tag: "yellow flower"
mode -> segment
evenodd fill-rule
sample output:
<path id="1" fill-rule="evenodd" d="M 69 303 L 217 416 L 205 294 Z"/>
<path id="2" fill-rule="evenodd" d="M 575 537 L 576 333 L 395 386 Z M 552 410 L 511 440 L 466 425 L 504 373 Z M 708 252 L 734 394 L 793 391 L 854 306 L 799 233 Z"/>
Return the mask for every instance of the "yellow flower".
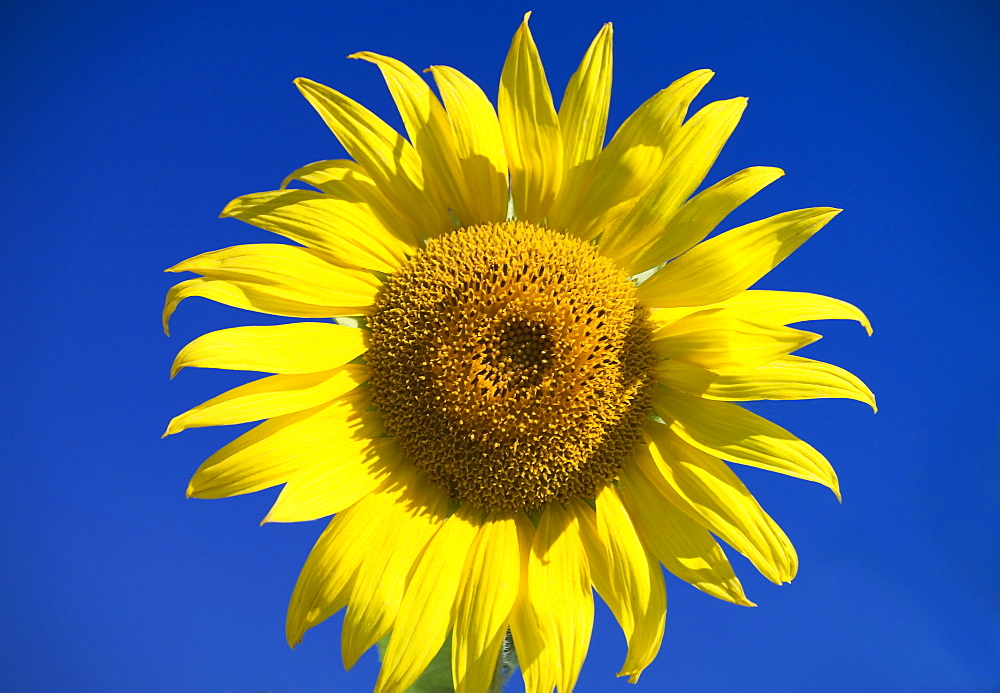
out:
<path id="1" fill-rule="evenodd" d="M 456 691 L 485 692 L 509 628 L 529 693 L 572 690 L 588 649 L 593 617 L 592 585 L 611 608 L 629 643 L 621 674 L 634 682 L 659 651 L 667 603 L 660 565 L 704 592 L 736 604 L 751 605 L 715 537 L 731 545 L 776 584 L 794 578 L 798 559 L 788 539 L 722 459 L 822 483 L 838 493 L 836 474 L 823 456 L 790 433 L 731 402 L 840 396 L 875 404 L 871 392 L 846 370 L 790 354 L 819 336 L 786 326 L 797 321 L 835 318 L 869 321 L 850 304 L 818 295 L 748 289 L 839 212 L 825 207 L 787 212 L 706 238 L 734 208 L 783 174 L 776 168 L 750 167 L 694 194 L 744 111 L 745 98 L 710 103 L 685 121 L 688 106 L 713 74 L 705 70 L 689 74 L 647 100 L 604 146 L 611 82 L 611 26 L 599 31 L 556 110 L 525 16 L 500 76 L 499 115 L 479 87 L 452 67 L 431 66 L 443 105 L 420 76 L 393 58 L 365 52 L 354 55 L 379 67 L 403 118 L 408 141 L 354 100 L 308 79 L 295 82 L 354 160 L 320 161 L 293 172 L 280 190 L 239 197 L 222 212 L 300 243 L 243 245 L 198 255 L 170 269 L 201 274 L 170 289 L 163 321 L 190 295 L 277 316 L 338 320 L 220 330 L 184 346 L 173 366 L 249 370 L 272 375 L 233 389 L 172 419 L 168 430 L 266 420 L 210 457 L 190 480 L 189 496 L 217 499 L 285 484 L 265 522 L 297 522 L 334 515 L 305 564 L 288 607 L 287 638 L 294 646 L 306 631 L 346 606 L 341 647 L 346 667 L 391 631 L 376 691 L 402 691 L 418 677 L 450 634 Z M 294 179 L 315 190 L 286 188 Z"/>

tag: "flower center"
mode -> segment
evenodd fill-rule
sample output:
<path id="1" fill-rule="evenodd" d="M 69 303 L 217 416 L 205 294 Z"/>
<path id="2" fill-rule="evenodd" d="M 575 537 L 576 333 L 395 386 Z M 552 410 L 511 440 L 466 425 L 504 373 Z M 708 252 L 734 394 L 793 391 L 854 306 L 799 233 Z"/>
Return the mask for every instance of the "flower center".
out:
<path id="1" fill-rule="evenodd" d="M 636 304 L 634 284 L 593 246 L 566 235 L 519 221 L 462 228 L 432 240 L 388 279 L 369 321 L 371 331 L 368 358 L 374 402 L 383 414 L 387 431 L 398 438 L 408 459 L 456 499 L 486 509 L 535 509 L 547 502 L 594 497 L 599 486 L 614 477 L 641 437 L 640 426 L 651 410 L 649 394 L 655 362 L 646 311 Z"/>

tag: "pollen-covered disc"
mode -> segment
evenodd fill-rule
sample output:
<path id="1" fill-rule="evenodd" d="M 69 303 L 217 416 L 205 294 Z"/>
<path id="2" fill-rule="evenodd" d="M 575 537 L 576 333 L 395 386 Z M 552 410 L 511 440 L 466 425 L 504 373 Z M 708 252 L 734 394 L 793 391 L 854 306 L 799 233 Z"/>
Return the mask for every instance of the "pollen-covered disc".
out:
<path id="1" fill-rule="evenodd" d="M 551 500 L 594 497 L 598 485 L 613 478 L 641 437 L 640 425 L 650 412 L 649 390 L 655 361 L 645 311 L 636 305 L 634 284 L 609 259 L 600 256 L 593 246 L 561 233 L 518 221 L 459 229 L 433 240 L 389 278 L 370 319 L 371 337 L 367 354 L 375 403 L 384 415 L 387 431 L 400 439 L 408 458 L 459 501 L 490 509 L 536 508 Z"/>

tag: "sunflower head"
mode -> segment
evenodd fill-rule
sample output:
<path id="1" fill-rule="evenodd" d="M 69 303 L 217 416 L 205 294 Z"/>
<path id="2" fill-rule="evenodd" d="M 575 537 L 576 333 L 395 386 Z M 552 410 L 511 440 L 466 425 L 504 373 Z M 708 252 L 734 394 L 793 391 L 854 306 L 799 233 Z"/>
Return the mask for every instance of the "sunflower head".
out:
<path id="1" fill-rule="evenodd" d="M 368 323 L 371 331 L 367 355 L 374 403 L 384 415 L 387 432 L 398 438 L 409 459 L 458 501 L 486 509 L 537 510 L 549 501 L 596 497 L 598 487 L 613 480 L 641 437 L 641 425 L 651 411 L 650 389 L 655 362 L 646 310 L 637 304 L 634 283 L 595 247 L 567 234 L 519 221 L 462 228 L 433 240 L 388 279 Z"/>
<path id="2" fill-rule="evenodd" d="M 793 434 L 739 406 L 741 401 L 845 397 L 875 403 L 862 381 L 838 367 L 792 354 L 820 336 L 788 326 L 799 321 L 833 318 L 868 320 L 851 304 L 814 294 L 750 289 L 753 284 L 835 216 L 838 209 L 809 207 L 714 233 L 735 207 L 784 174 L 778 168 L 750 167 L 704 188 L 704 179 L 747 105 L 742 97 L 710 103 L 688 117 L 688 108 L 713 73 L 692 72 L 651 97 L 605 141 L 611 82 L 611 26 L 602 28 L 571 78 L 557 111 L 525 17 L 512 43 L 501 77 L 496 109 L 480 88 L 453 67 L 429 67 L 440 98 L 423 78 L 398 60 L 368 52 L 353 55 L 379 67 L 402 117 L 407 137 L 337 90 L 301 78 L 295 82 L 352 158 L 312 163 L 292 173 L 277 190 L 238 197 L 222 211 L 294 242 L 237 246 L 198 255 L 170 269 L 197 273 L 168 292 L 164 325 L 182 299 L 198 296 L 252 311 L 307 320 L 282 325 L 239 327 L 203 335 L 182 349 L 173 366 L 248 370 L 270 374 L 197 406 L 170 421 L 167 434 L 193 427 L 263 421 L 208 458 L 190 481 L 189 496 L 215 498 L 283 486 L 265 521 L 290 522 L 333 516 L 303 567 L 289 606 L 286 637 L 294 646 L 306 631 L 345 607 L 342 646 L 345 666 L 388 635 L 377 691 L 403 691 L 415 682 L 446 641 L 456 692 L 489 690 L 505 638 L 516 646 L 528 693 L 572 691 L 588 647 L 593 617 L 593 588 L 609 604 L 629 643 L 621 674 L 634 682 L 659 651 L 667 606 L 662 568 L 710 595 L 751 606 L 718 540 L 745 556 L 776 584 L 794 578 L 798 562 L 792 544 L 726 463 L 749 465 L 817 482 L 838 493 L 838 480 L 826 458 Z"/>

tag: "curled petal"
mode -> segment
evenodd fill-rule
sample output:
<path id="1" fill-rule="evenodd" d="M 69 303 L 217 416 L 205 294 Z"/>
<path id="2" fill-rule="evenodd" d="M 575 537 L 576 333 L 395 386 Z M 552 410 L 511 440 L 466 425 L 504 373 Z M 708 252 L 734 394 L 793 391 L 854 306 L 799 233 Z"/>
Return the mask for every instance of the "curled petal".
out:
<path id="1" fill-rule="evenodd" d="M 349 56 L 371 62 L 379 67 L 400 113 L 410 139 L 422 162 L 425 180 L 434 185 L 440 198 L 464 224 L 472 217 L 469 193 L 463 179 L 448 117 L 444 109 L 425 81 L 411 69 L 399 61 L 389 57 L 369 52 L 362 52 Z"/>
<path id="2" fill-rule="evenodd" d="M 837 366 L 792 355 L 788 355 L 758 367 L 720 373 L 710 371 L 695 365 L 673 361 L 662 363 L 658 370 L 657 377 L 660 383 L 673 389 L 709 399 L 728 401 L 776 400 L 793 400 L 817 398 L 847 398 L 867 403 L 877 412 L 875 397 L 869 388 L 856 376 Z"/>

